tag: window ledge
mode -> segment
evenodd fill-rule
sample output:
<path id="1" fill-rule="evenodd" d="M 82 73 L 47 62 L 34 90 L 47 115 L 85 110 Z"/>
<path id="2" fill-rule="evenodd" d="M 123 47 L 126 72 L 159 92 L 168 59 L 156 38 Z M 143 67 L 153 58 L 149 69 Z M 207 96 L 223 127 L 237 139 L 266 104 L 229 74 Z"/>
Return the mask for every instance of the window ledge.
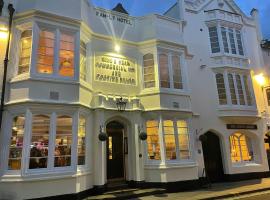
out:
<path id="1" fill-rule="evenodd" d="M 23 176 L 17 174 L 13 175 L 10 174 L 2 176 L 0 179 L 0 182 L 18 182 L 43 181 L 59 179 L 65 179 L 74 178 L 87 175 L 91 175 L 93 173 L 90 171 L 85 171 L 83 172 L 76 172 L 74 175 L 74 172 L 64 172 L 66 173 L 61 172 L 55 173 L 57 172 L 52 173 L 48 172 L 46 175 L 46 173 L 40 174 L 34 175 L 36 174 L 30 174 Z"/>
<path id="2" fill-rule="evenodd" d="M 182 89 L 183 90 L 171 89 L 158 88 L 155 88 L 151 89 L 147 89 L 146 91 L 146 89 L 141 92 L 140 95 L 141 96 L 153 95 L 160 94 L 179 95 L 177 96 L 190 96 L 190 92 L 186 90 Z"/>
<path id="3" fill-rule="evenodd" d="M 192 161 L 180 161 L 178 162 L 168 162 L 164 164 L 165 163 L 161 164 L 154 164 L 156 163 L 151 164 L 149 163 L 150 164 L 145 164 L 144 169 L 165 169 L 182 168 L 187 168 L 196 167 L 199 165 L 196 162 Z"/>
<path id="4" fill-rule="evenodd" d="M 48 77 L 30 77 L 30 76 L 28 73 L 27 75 L 21 76 L 17 76 L 11 79 L 10 82 L 10 83 L 14 83 L 22 81 L 34 81 L 47 82 L 64 83 L 74 84 L 76 85 L 80 83 L 74 79 L 61 78 L 57 77 L 52 77 L 54 76 Z"/>
<path id="5" fill-rule="evenodd" d="M 250 162 L 246 162 L 234 163 L 233 162 L 232 167 L 250 167 L 248 166 L 254 167 L 258 167 L 262 165 L 257 163 L 256 163 L 252 161 Z"/>

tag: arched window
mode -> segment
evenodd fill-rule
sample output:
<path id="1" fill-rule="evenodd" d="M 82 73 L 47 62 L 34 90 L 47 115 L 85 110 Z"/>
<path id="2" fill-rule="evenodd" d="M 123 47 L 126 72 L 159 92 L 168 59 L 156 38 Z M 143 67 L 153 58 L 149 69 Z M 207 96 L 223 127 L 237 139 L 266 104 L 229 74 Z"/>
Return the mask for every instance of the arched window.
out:
<path id="1" fill-rule="evenodd" d="M 85 43 L 81 41 L 80 46 L 80 78 L 85 81 L 86 81 L 87 70 L 86 65 L 86 45 Z"/>
<path id="2" fill-rule="evenodd" d="M 154 59 L 153 54 L 147 54 L 143 56 L 144 71 L 143 76 L 144 74 L 144 88 L 150 88 L 155 87 L 155 76 Z"/>
<path id="3" fill-rule="evenodd" d="M 24 130 L 25 122 L 25 117 L 23 116 L 17 116 L 13 118 L 12 133 L 10 141 L 9 152 L 9 156 L 8 169 L 11 170 L 20 170 L 21 168 L 22 153 L 23 147 Z"/>
<path id="4" fill-rule="evenodd" d="M 85 165 L 86 146 L 86 119 L 82 116 L 80 116 L 79 121 L 78 139 L 78 148 L 77 146 L 78 150 L 77 149 L 78 156 L 78 165 Z"/>
<path id="5" fill-rule="evenodd" d="M 231 154 L 231 159 L 233 163 L 240 162 L 248 161 L 252 161 L 253 159 L 253 152 L 251 142 L 249 138 L 243 134 L 241 133 L 234 133 L 234 134 L 230 136 Z"/>
<path id="6" fill-rule="evenodd" d="M 54 162 L 54 166 L 57 167 L 61 167 L 70 166 L 71 164 L 71 156 L 72 136 L 72 117 L 66 116 L 59 116 L 57 117 L 56 126 L 56 136 L 55 143 Z"/>
<path id="7" fill-rule="evenodd" d="M 160 54 L 159 57 L 159 61 L 160 77 L 160 86 L 163 88 L 170 88 L 170 80 L 169 73 L 168 56 L 165 54 Z"/>
<path id="8" fill-rule="evenodd" d="M 150 120 L 146 122 L 146 128 L 147 136 L 148 154 L 148 158 L 151 160 L 161 160 L 160 151 L 159 134 L 159 122 L 155 120 Z"/>
<path id="9" fill-rule="evenodd" d="M 218 73 L 217 75 L 216 73 L 216 79 L 218 93 L 220 106 L 221 105 L 223 105 L 227 104 L 226 88 L 225 87 L 224 78 L 223 74 Z"/>
<path id="10" fill-rule="evenodd" d="M 43 168 L 47 168 L 48 156 L 49 139 L 50 129 L 50 117 L 42 115 L 34 115 L 32 121 L 32 133 L 30 149 L 30 158 L 29 167 L 30 169 Z"/>
<path id="11" fill-rule="evenodd" d="M 30 64 L 31 51 L 32 41 L 32 30 L 27 30 L 23 32 L 22 31 L 20 42 L 20 54 L 18 70 L 18 75 L 22 74 L 27 73 L 29 72 Z"/>

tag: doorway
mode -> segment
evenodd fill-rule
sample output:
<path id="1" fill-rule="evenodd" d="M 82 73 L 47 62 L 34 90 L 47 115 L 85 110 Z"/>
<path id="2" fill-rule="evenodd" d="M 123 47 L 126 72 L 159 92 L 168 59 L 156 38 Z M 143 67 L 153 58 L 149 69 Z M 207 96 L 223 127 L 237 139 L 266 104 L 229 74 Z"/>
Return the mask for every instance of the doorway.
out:
<path id="1" fill-rule="evenodd" d="M 124 126 L 120 123 L 116 121 L 111 121 L 113 122 L 108 123 L 106 127 L 106 131 L 108 135 L 107 146 L 107 179 L 110 180 L 118 180 L 120 181 L 125 179 L 125 169 L 124 142 Z"/>
<path id="2" fill-rule="evenodd" d="M 208 132 L 205 134 L 206 138 L 202 143 L 204 159 L 206 177 L 212 182 L 220 182 L 224 181 L 224 173 L 222 159 L 220 144 L 220 140 L 218 136 L 212 132 Z"/>

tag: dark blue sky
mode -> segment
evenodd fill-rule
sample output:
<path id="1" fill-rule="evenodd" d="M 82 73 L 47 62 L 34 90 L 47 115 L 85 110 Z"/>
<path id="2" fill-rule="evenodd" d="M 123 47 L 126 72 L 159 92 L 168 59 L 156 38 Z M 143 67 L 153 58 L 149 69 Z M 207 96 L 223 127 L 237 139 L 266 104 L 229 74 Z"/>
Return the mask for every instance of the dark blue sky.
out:
<path id="1" fill-rule="evenodd" d="M 123 5 L 128 11 L 132 16 L 140 16 L 145 15 L 149 13 L 157 13 L 161 14 L 163 13 L 177 1 L 175 0 L 91 0 L 94 4 L 96 6 L 104 8 L 109 9 L 113 8 L 119 2 L 123 4 Z M 270 39 L 270 0 L 235 0 L 235 1 L 244 12 L 245 12 L 248 16 L 252 8 L 256 8 L 260 10 L 261 23 L 264 37 Z"/>

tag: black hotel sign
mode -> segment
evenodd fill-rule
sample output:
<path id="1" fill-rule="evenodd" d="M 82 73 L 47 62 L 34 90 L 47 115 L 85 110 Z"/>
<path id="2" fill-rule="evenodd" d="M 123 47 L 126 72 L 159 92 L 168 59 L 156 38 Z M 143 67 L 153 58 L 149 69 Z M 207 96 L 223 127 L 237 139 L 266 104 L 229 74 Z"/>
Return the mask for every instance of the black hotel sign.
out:
<path id="1" fill-rule="evenodd" d="M 253 130 L 257 130 L 257 125 L 249 124 L 227 124 L 227 129 L 246 129 Z"/>

